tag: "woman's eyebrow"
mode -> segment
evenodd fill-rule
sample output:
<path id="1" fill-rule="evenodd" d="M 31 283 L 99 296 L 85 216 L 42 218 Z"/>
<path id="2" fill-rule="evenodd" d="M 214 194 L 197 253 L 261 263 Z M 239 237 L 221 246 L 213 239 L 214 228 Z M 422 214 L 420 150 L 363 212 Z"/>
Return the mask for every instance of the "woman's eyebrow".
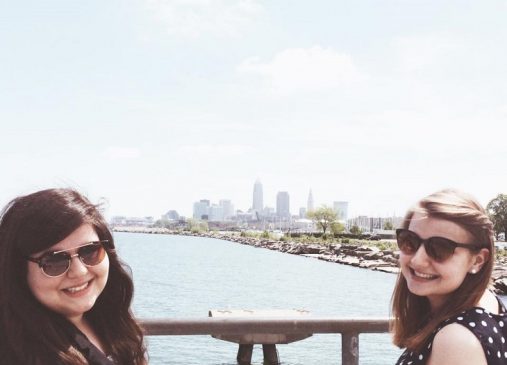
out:
<path id="1" fill-rule="evenodd" d="M 44 251 L 43 251 L 42 255 L 55 253 L 58 252 L 62 251 L 62 249 L 61 248 L 58 248 L 54 249 L 48 249 Z"/>
<path id="2" fill-rule="evenodd" d="M 93 240 L 85 242 L 82 243 L 69 248 L 61 248 L 63 249 L 49 251 L 49 252 L 54 253 L 66 252 L 71 251 L 75 249 L 78 249 L 82 247 L 90 245 L 97 242 L 100 242 L 100 240 Z"/>

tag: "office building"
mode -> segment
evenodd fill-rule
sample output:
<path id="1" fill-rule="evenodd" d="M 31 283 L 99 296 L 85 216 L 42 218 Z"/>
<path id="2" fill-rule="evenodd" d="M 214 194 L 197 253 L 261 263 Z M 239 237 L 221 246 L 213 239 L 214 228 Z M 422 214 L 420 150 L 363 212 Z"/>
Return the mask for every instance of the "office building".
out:
<path id="1" fill-rule="evenodd" d="M 299 218 L 306 218 L 307 213 L 307 209 L 304 207 L 300 207 L 299 212 Z"/>
<path id="2" fill-rule="evenodd" d="M 210 201 L 208 200 L 200 200 L 199 202 L 195 202 L 193 206 L 193 218 L 196 219 L 200 219 L 207 220 L 209 215 Z"/>
<path id="3" fill-rule="evenodd" d="M 314 201 L 312 191 L 310 188 L 308 199 L 307 202 L 307 212 L 313 211 L 314 209 Z"/>
<path id="4" fill-rule="evenodd" d="M 253 199 L 252 210 L 256 211 L 258 214 L 262 214 L 263 210 L 263 188 L 262 184 L 260 180 L 256 180 L 254 184 L 253 195 Z"/>
<path id="5" fill-rule="evenodd" d="M 340 221 L 347 221 L 348 217 L 348 202 L 344 201 L 336 201 L 334 202 L 333 203 L 333 209 L 334 211 L 337 215 L 337 219 Z"/>
<path id="6" fill-rule="evenodd" d="M 278 192 L 277 197 L 277 204 L 276 213 L 278 217 L 285 218 L 290 218 L 290 201 L 288 192 Z"/>
<path id="7" fill-rule="evenodd" d="M 223 211 L 223 216 L 224 220 L 228 220 L 233 218 L 235 215 L 234 210 L 234 206 L 230 200 L 223 199 L 219 201 L 219 205 L 222 207 Z"/>
<path id="8" fill-rule="evenodd" d="M 218 222 L 224 221 L 224 211 L 223 206 L 221 206 L 216 204 L 212 204 L 209 209 L 208 219 L 209 221 Z"/>

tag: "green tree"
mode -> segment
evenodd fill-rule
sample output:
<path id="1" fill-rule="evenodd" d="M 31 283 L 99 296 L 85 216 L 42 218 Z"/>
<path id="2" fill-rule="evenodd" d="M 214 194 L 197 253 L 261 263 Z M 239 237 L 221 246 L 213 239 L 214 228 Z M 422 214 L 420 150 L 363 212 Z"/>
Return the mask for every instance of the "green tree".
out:
<path id="1" fill-rule="evenodd" d="M 362 233 L 362 231 L 357 225 L 353 225 L 350 229 L 350 232 L 355 235 L 358 235 Z"/>
<path id="2" fill-rule="evenodd" d="M 507 195 L 503 194 L 499 194 L 496 198 L 492 199 L 487 205 L 486 209 L 494 225 L 495 235 L 497 239 L 500 233 L 507 234 Z"/>
<path id="3" fill-rule="evenodd" d="M 384 225 L 383 229 L 386 230 L 393 230 L 394 228 L 393 223 L 390 221 L 386 221 L 384 224 Z"/>
<path id="4" fill-rule="evenodd" d="M 333 234 L 337 234 L 342 233 L 345 229 L 345 227 L 343 223 L 336 221 L 331 224 L 331 232 L 332 230 Z"/>
<path id="5" fill-rule="evenodd" d="M 170 229 L 174 227 L 175 226 L 175 222 L 167 219 L 159 219 L 161 220 L 157 220 L 153 225 L 153 227 L 164 228 Z"/>
<path id="6" fill-rule="evenodd" d="M 207 221 L 202 221 L 196 220 L 192 218 L 188 218 L 190 219 L 187 219 L 187 230 L 194 232 L 200 232 L 207 231 L 209 230 Z"/>
<path id="7" fill-rule="evenodd" d="M 315 224 L 323 231 L 323 235 L 325 235 L 327 231 L 337 219 L 337 215 L 332 208 L 325 205 L 321 207 L 307 213 L 308 218 L 314 221 Z"/>

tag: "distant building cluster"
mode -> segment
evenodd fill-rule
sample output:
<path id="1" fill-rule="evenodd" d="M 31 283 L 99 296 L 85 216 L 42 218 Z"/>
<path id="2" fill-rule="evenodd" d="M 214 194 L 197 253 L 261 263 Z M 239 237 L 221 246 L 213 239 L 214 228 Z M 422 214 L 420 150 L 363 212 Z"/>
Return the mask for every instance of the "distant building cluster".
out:
<path id="1" fill-rule="evenodd" d="M 203 199 L 199 201 L 194 203 L 193 208 L 193 219 L 212 221 L 213 222 L 218 222 L 231 220 L 235 216 L 234 207 L 230 200 L 223 199 L 219 201 L 219 204 L 211 204 L 210 201 L 211 200 Z"/>
<path id="2" fill-rule="evenodd" d="M 252 202 L 252 206 L 245 212 L 239 210 L 235 212 L 233 206 L 230 200 L 220 200 L 219 204 L 210 204 L 210 200 L 204 199 L 194 203 L 193 208 L 193 218 L 203 220 L 210 222 L 226 222 L 231 221 L 256 225 L 260 222 L 268 226 L 274 226 L 277 222 L 279 227 L 284 227 L 289 226 L 287 222 L 291 222 L 295 219 L 300 218 L 306 218 L 306 208 L 300 211 L 300 216 L 292 217 L 290 209 L 290 196 L 288 192 L 284 191 L 278 192 L 276 198 L 276 208 L 269 207 L 264 205 L 264 199 L 263 186 L 260 180 L 256 180 L 253 187 Z M 310 191 L 310 200 L 313 201 Z"/>
<path id="3" fill-rule="evenodd" d="M 314 199 L 312 189 L 309 190 L 306 207 L 300 207 L 296 215 L 291 214 L 290 194 L 286 191 L 279 191 L 276 195 L 276 208 L 265 206 L 263 186 L 258 178 L 253 185 L 252 205 L 247 211 L 235 210 L 231 200 L 222 199 L 217 203 L 213 203 L 208 199 L 202 199 L 193 203 L 193 210 L 192 219 L 200 221 L 206 221 L 209 226 L 219 228 L 241 228 L 268 230 L 285 230 L 311 232 L 316 230 L 314 222 L 308 218 L 308 213 L 315 210 Z M 345 201 L 334 201 L 331 207 L 336 214 L 337 219 L 348 230 L 354 226 L 358 227 L 361 231 L 374 233 L 389 228 L 395 228 L 401 225 L 402 217 L 374 217 L 360 216 L 349 219 L 349 203 Z M 112 226 L 137 226 L 146 227 L 155 224 L 153 217 L 137 218 L 133 217 L 114 216 L 111 221 Z M 162 215 L 160 221 L 166 226 L 185 224 L 186 219 L 178 214 L 176 210 L 170 210 Z"/>
<path id="4" fill-rule="evenodd" d="M 154 218 L 152 217 L 133 217 L 119 216 L 115 216 L 111 218 L 111 225 L 116 226 L 132 226 L 147 227 L 154 224 Z"/>
<path id="5" fill-rule="evenodd" d="M 394 229 L 401 226 L 403 221 L 403 217 L 377 217 L 360 216 L 347 220 L 347 227 L 349 230 L 352 226 L 356 226 L 363 232 L 374 232 L 372 233 L 380 232 L 386 230 Z M 386 229 L 389 227 L 391 229 Z"/>

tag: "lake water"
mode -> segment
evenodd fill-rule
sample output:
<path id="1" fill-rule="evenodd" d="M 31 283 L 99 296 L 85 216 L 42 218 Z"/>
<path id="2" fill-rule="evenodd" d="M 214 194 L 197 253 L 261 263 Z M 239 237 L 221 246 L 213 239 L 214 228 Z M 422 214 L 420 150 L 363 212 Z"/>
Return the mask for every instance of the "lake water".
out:
<path id="1" fill-rule="evenodd" d="M 306 309 L 316 316 L 328 316 L 349 318 L 370 317 L 387 317 L 389 313 L 389 302 L 396 275 L 373 271 L 262 249 L 221 240 L 195 237 L 125 233 L 115 233 L 116 244 L 121 257 L 132 269 L 135 286 L 134 311 L 138 318 L 160 318 L 207 317 L 209 309 Z M 165 336 L 147 338 L 148 347 L 151 365 L 236 365 L 237 344 L 216 340 L 210 336 Z M 296 343 L 277 346 L 282 365 L 341 364 L 341 338 L 339 334 L 320 334 Z M 401 351 L 391 344 L 389 334 L 362 334 L 360 338 L 360 364 L 381 365 L 394 364 Z M 262 346 L 254 346 L 252 364 L 262 365 Z"/>
<path id="2" fill-rule="evenodd" d="M 214 239 L 180 236 L 115 233 L 119 254 L 132 268 L 135 285 L 134 311 L 138 317 L 146 318 L 177 317 L 207 317 L 209 309 L 307 309 L 315 316 L 358 317 L 387 317 L 389 312 L 389 301 L 396 275 L 355 268 Z M 196 364 L 203 365 L 234 364 L 238 345 L 214 339 L 209 336 L 168 336 L 164 337 L 147 337 L 151 364 Z M 277 346 L 282 364 L 287 365 L 320 364 L 341 364 L 341 339 L 339 334 L 313 335 L 304 341 Z M 388 334 L 366 334 L 360 336 L 360 364 L 394 364 L 399 352 L 390 342 Z M 262 364 L 262 346 L 255 346 L 253 356 L 253 364 Z"/>

